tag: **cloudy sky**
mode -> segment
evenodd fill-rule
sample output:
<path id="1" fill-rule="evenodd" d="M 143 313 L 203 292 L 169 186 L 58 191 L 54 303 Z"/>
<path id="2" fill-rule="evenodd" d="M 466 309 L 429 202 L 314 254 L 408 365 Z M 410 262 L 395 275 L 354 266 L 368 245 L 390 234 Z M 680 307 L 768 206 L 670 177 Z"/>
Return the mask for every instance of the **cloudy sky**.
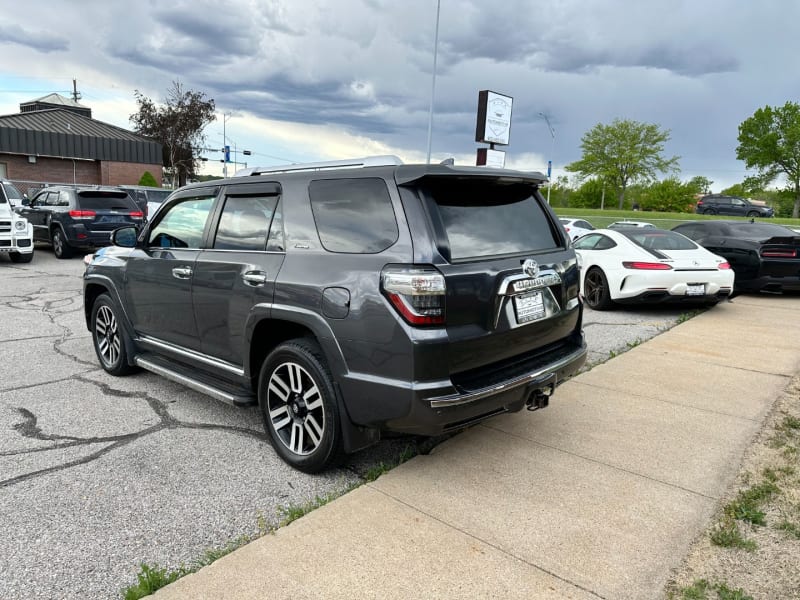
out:
<path id="1" fill-rule="evenodd" d="M 73 79 L 96 119 L 130 129 L 129 116 L 136 111 L 135 89 L 160 102 L 174 80 L 215 100 L 219 118 L 206 129 L 209 147 L 223 145 L 223 113 L 229 145 L 254 152 L 247 161 L 264 165 L 394 153 L 407 162 L 426 161 L 437 0 L 405 0 L 84 0 L 80 2 L 0 0 L 0 114 L 17 113 L 19 103 L 53 92 L 70 95 Z M 544 171 L 550 157 L 557 176 L 564 165 L 580 158 L 580 138 L 594 125 L 624 118 L 656 124 L 671 133 L 667 154 L 680 156 L 681 179 L 702 175 L 714 180 L 713 191 L 742 180 L 747 173 L 735 154 L 738 125 L 760 107 L 800 100 L 800 72 L 795 65 L 800 54 L 800 3 L 795 0 L 638 0 L 503 0 L 441 0 L 432 136 L 432 160 L 455 157 L 458 164 L 475 164 L 477 92 L 486 88 L 514 98 L 507 166 Z M 221 164 L 208 162 L 207 172 L 220 172 Z M 547 116 L 554 131 L 553 138 L 542 114 Z"/>

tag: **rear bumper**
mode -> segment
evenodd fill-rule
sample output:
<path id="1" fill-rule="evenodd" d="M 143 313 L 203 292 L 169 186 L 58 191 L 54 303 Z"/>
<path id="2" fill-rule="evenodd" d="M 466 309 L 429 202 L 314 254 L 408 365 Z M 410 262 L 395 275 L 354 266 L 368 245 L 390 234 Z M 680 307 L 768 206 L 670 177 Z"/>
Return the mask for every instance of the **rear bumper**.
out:
<path id="1" fill-rule="evenodd" d="M 651 304 L 674 303 L 697 304 L 717 302 L 726 298 L 732 294 L 732 288 L 719 289 L 716 293 L 701 295 L 675 295 L 671 294 L 666 291 L 647 291 L 631 297 L 616 299 L 614 301 L 620 304 Z"/>
<path id="2" fill-rule="evenodd" d="M 582 334 L 571 336 L 571 342 L 563 347 L 562 351 L 522 373 L 518 373 L 503 381 L 491 381 L 482 386 L 472 386 L 468 389 L 455 385 L 452 380 L 413 383 L 362 377 L 351 373 L 340 383 L 350 419 L 356 424 L 404 433 L 432 436 L 456 430 L 498 414 L 519 411 L 533 394 L 540 391 L 551 392 L 560 382 L 577 373 L 586 361 L 587 348 Z"/>
<path id="3" fill-rule="evenodd" d="M 737 278 L 735 285 L 736 291 L 758 292 L 759 291 L 775 292 L 790 291 L 795 292 L 800 291 L 800 276 L 785 277 L 769 276 L 763 276 L 752 279 L 740 280 Z"/>

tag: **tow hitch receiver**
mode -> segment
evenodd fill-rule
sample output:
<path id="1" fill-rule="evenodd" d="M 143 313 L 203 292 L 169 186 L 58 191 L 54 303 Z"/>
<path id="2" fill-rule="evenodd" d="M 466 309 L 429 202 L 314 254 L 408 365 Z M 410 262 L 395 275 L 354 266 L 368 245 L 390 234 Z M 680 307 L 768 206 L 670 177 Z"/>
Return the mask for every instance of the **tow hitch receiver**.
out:
<path id="1" fill-rule="evenodd" d="M 547 407 L 549 403 L 549 398 L 552 394 L 554 390 L 554 386 L 552 384 L 546 387 L 533 390 L 529 395 L 526 401 L 527 410 L 534 411 Z"/>

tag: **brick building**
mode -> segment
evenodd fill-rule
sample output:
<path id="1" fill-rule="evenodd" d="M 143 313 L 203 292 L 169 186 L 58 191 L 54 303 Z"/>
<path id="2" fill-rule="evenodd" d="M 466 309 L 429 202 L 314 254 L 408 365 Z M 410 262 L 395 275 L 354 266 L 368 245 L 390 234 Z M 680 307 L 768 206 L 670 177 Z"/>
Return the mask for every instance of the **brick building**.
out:
<path id="1" fill-rule="evenodd" d="M 12 180 L 23 192 L 54 183 L 115 185 L 137 184 L 145 171 L 149 171 L 160 185 L 162 180 L 162 144 L 126 130 L 91 118 L 91 109 L 56 93 L 20 105 L 20 114 L 0 116 L 0 179 Z"/>

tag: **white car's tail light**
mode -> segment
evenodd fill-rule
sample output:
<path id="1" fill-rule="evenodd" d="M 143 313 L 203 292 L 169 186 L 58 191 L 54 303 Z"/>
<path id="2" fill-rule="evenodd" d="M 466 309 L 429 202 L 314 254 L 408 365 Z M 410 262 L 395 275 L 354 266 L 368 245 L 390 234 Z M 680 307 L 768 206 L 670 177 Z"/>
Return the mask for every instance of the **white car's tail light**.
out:
<path id="1" fill-rule="evenodd" d="M 731 267 L 729 263 L 727 262 L 723 262 L 718 264 L 718 269 L 721 270 L 727 270 L 731 269 Z"/>
<path id="2" fill-rule="evenodd" d="M 445 323 L 445 300 L 446 288 L 444 276 L 433 268 L 423 268 L 422 267 L 388 267 L 383 270 L 381 277 L 382 292 L 403 318 L 412 325 L 439 325 Z"/>
<path id="3" fill-rule="evenodd" d="M 622 263 L 624 268 L 638 270 L 670 270 L 672 269 L 671 265 L 664 263 L 660 263 L 636 261 L 625 261 Z"/>

